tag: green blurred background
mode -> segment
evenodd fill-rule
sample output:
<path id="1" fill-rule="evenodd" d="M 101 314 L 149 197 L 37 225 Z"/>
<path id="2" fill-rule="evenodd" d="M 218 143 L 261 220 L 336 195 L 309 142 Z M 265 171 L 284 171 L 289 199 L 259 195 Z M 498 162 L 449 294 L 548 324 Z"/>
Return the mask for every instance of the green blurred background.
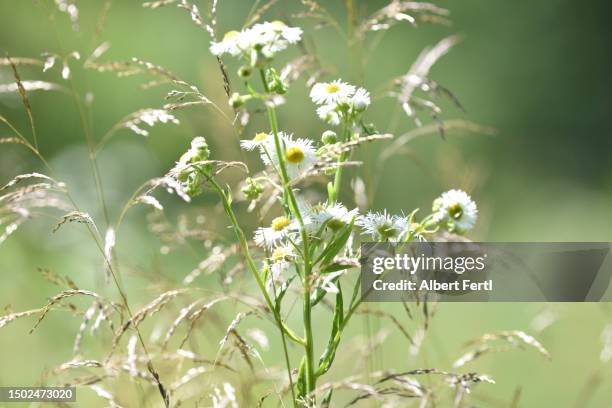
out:
<path id="1" fill-rule="evenodd" d="M 397 24 L 377 46 L 365 52 L 363 70 L 344 40 L 329 26 L 309 33 L 324 67 L 334 72 L 330 74 L 379 92 L 390 78 L 405 74 L 422 49 L 451 34 L 460 34 L 463 40 L 433 68 L 430 78 L 453 91 L 467 112 L 442 99 L 442 119 L 465 119 L 497 130 L 495 136 L 449 133 L 446 141 L 435 134 L 412 141 L 408 154 L 395 156 L 381 164 L 375 160 L 385 144 L 366 148 L 359 157 L 371 165 L 350 173 L 379 183 L 370 191 L 372 208 L 408 212 L 415 208 L 426 208 L 441 191 L 456 187 L 468 190 L 479 204 L 481 217 L 472 239 L 495 241 L 612 241 L 612 134 L 610 125 L 612 54 L 609 49 L 611 3 L 607 2 L 466 0 L 461 2 L 441 1 L 436 4 L 451 9 L 452 26 Z M 516 351 L 481 358 L 468 369 L 489 374 L 498 384 L 477 387 L 474 403 L 479 406 L 508 406 L 517 387 L 522 387 L 521 407 L 604 406 L 612 405 L 612 368 L 598 357 L 603 345 L 600 336 L 612 313 L 608 304 L 441 304 L 426 339 L 422 357 L 413 359 L 402 336 L 392 330 L 375 362 L 376 368 L 408 369 L 425 366 L 448 367 L 462 352 L 461 345 L 472 337 L 497 330 L 520 329 L 535 334 L 552 353 L 550 362 L 530 351 Z M 0 1 L 0 49 L 15 57 L 38 57 L 45 51 L 64 54 L 77 49 L 84 59 L 103 40 L 112 45 L 100 61 L 123 61 L 136 57 L 166 67 L 225 107 L 225 99 L 216 63 L 207 50 L 210 39 L 206 32 L 192 23 L 187 12 L 174 6 L 153 10 L 142 8 L 138 1 L 115 1 L 109 10 L 105 27 L 96 40 L 94 32 L 105 1 L 79 2 L 80 32 L 74 33 L 66 13 L 58 13 L 52 1 Z M 32 220 L 0 247 L 0 306 L 20 310 L 38 307 L 58 290 L 42 279 L 36 268 L 45 267 L 72 278 L 80 286 L 112 295 L 114 290 L 104 282 L 100 259 L 84 229 L 72 226 L 52 235 L 53 218 Z M 214 110 L 201 107 L 176 113 L 182 125 L 157 125 L 146 138 L 121 130 L 99 158 L 111 220 L 117 217 L 123 203 L 144 180 L 163 174 L 186 148 L 194 135 L 206 136 L 217 159 L 241 159 L 234 131 Z M 78 112 L 69 94 L 62 92 L 31 92 L 30 97 L 39 135 L 40 149 L 69 186 L 81 208 L 101 220 Z M 72 340 L 81 320 L 63 312 L 52 313 L 34 334 L 27 334 L 34 321 L 20 321 L 0 331 L 0 385 L 34 384 L 43 371 L 71 358 Z M 179 282 L 207 253 L 197 244 L 161 256 L 159 241 L 147 231 L 144 209 L 131 212 L 117 244 L 121 260 L 127 264 L 126 286 L 135 303 L 151 299 L 156 290 L 141 271 L 158 271 L 169 280 Z M 91 116 L 94 138 L 98 139 L 117 121 L 137 109 L 163 106 L 167 85 L 142 91 L 143 77 L 122 78 L 85 69 L 71 61 L 77 92 L 93 94 Z M 315 116 L 303 79 L 294 84 L 280 113 L 281 126 L 301 137 L 317 139 L 324 127 Z M 414 128 L 414 123 L 400 112 L 393 99 L 377 97 L 367 116 L 379 129 L 399 135 Z M 43 169 L 24 148 L 0 144 L 0 185 L 19 174 Z M 242 26 L 253 2 L 243 0 L 221 0 L 218 26 L 221 32 Z M 27 133 L 28 121 L 17 94 L 0 94 L 0 113 Z M 294 18 L 299 2 L 281 0 L 263 19 L 281 19 L 310 29 L 314 23 Z M 69 87 L 56 68 L 42 75 L 39 67 L 21 67 L 22 79 L 42 79 Z M 349 333 L 355 339 L 387 324 L 356 319 Z M 206 195 L 196 203 L 211 209 L 205 226 L 223 226 L 212 197 Z M 197 211 L 159 193 L 172 220 L 182 211 Z M 558 316 L 554 323 L 541 331 L 532 322 L 543 310 Z M 347 18 L 341 1 L 323 3 L 345 28 Z M 353 373 L 349 355 L 340 356 L 332 378 Z M 265 117 L 255 114 L 245 130 L 245 138 L 265 128 Z M 383 1 L 356 1 L 361 15 L 367 15 L 385 5 Z M 263 359 L 280 365 L 276 339 L 271 350 L 262 352 Z M 13 82 L 10 68 L 0 67 L 0 84 Z M 214 287 L 213 276 L 202 276 L 193 285 Z M 328 331 L 324 313 L 317 321 L 322 331 Z M 229 71 L 235 81 L 236 64 L 228 60 Z M 233 318 L 231 307 L 220 330 Z M 11 136 L 7 127 L 1 126 L 0 136 Z M 382 308 L 402 315 L 392 304 Z M 298 55 L 288 50 L 280 60 Z M 252 220 L 245 223 L 250 229 L 257 224 Z M 220 336 L 208 340 L 214 347 Z M 226 181 L 237 182 L 236 173 Z"/>

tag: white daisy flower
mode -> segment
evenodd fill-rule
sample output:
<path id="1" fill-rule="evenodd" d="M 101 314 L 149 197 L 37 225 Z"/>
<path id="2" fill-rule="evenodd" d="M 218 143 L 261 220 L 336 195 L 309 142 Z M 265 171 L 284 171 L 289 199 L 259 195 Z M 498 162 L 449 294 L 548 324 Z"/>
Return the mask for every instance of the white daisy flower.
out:
<path id="1" fill-rule="evenodd" d="M 254 241 L 257 246 L 271 248 L 278 244 L 284 239 L 291 236 L 299 227 L 296 222 L 284 216 L 280 216 L 273 219 L 269 227 L 260 227 L 255 232 Z"/>
<path id="2" fill-rule="evenodd" d="M 289 246 L 279 246 L 275 248 L 270 257 L 270 261 L 269 265 L 270 269 L 270 273 L 266 282 L 266 287 L 269 292 L 272 288 L 274 284 L 277 288 L 280 284 L 279 280 L 282 275 L 292 264 L 295 259 L 295 254 L 293 248 Z"/>
<path id="3" fill-rule="evenodd" d="M 310 93 L 311 100 L 319 105 L 332 105 L 346 98 L 350 98 L 355 92 L 355 86 L 342 82 L 341 78 L 328 83 L 318 83 L 313 86 Z"/>
<path id="4" fill-rule="evenodd" d="M 316 112 L 320 119 L 331 125 L 336 126 L 340 124 L 340 116 L 337 110 L 337 106 L 334 104 L 330 105 L 323 105 L 317 108 Z"/>
<path id="5" fill-rule="evenodd" d="M 369 105 L 371 101 L 369 92 L 363 88 L 358 88 L 354 95 L 352 96 L 351 101 L 351 105 L 355 110 L 360 112 L 365 110 Z"/>
<path id="6" fill-rule="evenodd" d="M 237 56 L 243 51 L 239 45 L 243 40 L 244 36 L 244 32 L 240 32 L 233 30 L 226 33 L 223 38 L 221 42 L 212 42 L 210 48 L 211 53 L 216 56 L 220 56 L 224 54 L 228 54 L 232 56 Z"/>
<path id="7" fill-rule="evenodd" d="M 276 20 L 272 22 L 265 22 L 254 25 L 250 30 L 254 36 L 259 36 L 259 43 L 269 45 L 276 43 L 277 46 L 282 44 L 285 48 L 289 44 L 295 44 L 301 40 L 302 32 L 301 28 L 287 26 L 284 22 Z"/>
<path id="8" fill-rule="evenodd" d="M 316 214 L 313 217 L 313 224 L 317 225 L 317 229 L 321 227 L 324 224 L 333 231 L 336 231 L 348 224 L 349 224 L 359 215 L 357 209 L 349 210 L 343 205 L 339 203 L 331 205 L 322 205 L 315 207 Z"/>
<path id="9" fill-rule="evenodd" d="M 369 212 L 367 215 L 359 217 L 357 224 L 361 226 L 363 230 L 362 234 L 367 234 L 371 235 L 372 239 L 376 241 L 382 241 L 397 242 L 402 240 L 405 237 L 409 220 L 405 217 L 396 215 L 390 215 L 385 210 L 381 213 L 379 212 L 375 213 Z"/>
<path id="10" fill-rule="evenodd" d="M 279 135 L 283 149 L 284 160 L 289 178 L 294 178 L 298 176 L 313 165 L 317 159 L 316 155 L 316 151 L 311 140 L 298 138 L 294 140 L 292 136 L 281 132 Z M 272 164 L 279 166 L 279 159 L 275 147 L 270 147 L 268 150 L 270 157 L 262 153 L 262 159 L 266 165 Z"/>
<path id="11" fill-rule="evenodd" d="M 465 191 L 454 189 L 444 193 L 433 202 L 434 221 L 444 223 L 449 230 L 461 233 L 465 232 L 473 228 L 476 222 L 478 214 L 477 205 Z"/>
<path id="12" fill-rule="evenodd" d="M 290 27 L 279 21 L 275 21 L 256 24 L 239 32 L 235 31 L 228 32 L 220 42 L 212 42 L 210 49 L 212 54 L 218 56 L 226 54 L 251 58 L 253 63 L 257 60 L 257 56 L 260 51 L 267 58 L 272 58 L 276 53 L 285 49 L 291 44 L 294 44 L 300 41 L 302 33 L 302 29 L 295 27 Z"/>
<path id="13" fill-rule="evenodd" d="M 272 135 L 267 133 L 260 132 L 255 135 L 253 139 L 245 140 L 241 140 L 240 143 L 241 147 L 246 150 L 251 151 L 257 148 L 263 148 L 264 145 L 268 143 L 272 140 Z"/>

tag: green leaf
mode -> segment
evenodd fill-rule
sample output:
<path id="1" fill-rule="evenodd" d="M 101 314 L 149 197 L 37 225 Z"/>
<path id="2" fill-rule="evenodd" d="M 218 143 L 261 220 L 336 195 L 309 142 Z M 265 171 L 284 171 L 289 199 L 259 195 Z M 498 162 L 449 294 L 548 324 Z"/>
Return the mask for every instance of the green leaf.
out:
<path id="1" fill-rule="evenodd" d="M 348 264 L 332 263 L 321 270 L 321 273 L 325 274 L 347 269 L 353 268 L 356 266 Z"/>
<path id="2" fill-rule="evenodd" d="M 331 332 L 327 347 L 324 351 L 319 360 L 319 366 L 315 374 L 318 377 L 326 373 L 330 368 L 334 360 L 337 348 L 340 342 L 342 330 L 341 331 L 344 318 L 343 301 L 342 290 L 338 281 L 339 291 L 336 296 L 336 301 Z"/>
<path id="3" fill-rule="evenodd" d="M 353 229 L 354 223 L 354 219 L 351 223 L 343 227 L 338 234 L 336 234 L 333 241 L 325 247 L 325 248 L 316 260 L 315 264 L 322 262 L 323 265 L 330 263 L 333 259 L 344 247 L 350 236 Z"/>
<path id="4" fill-rule="evenodd" d="M 333 388 L 330 388 L 324 397 L 321 402 L 321 408 L 328 408 L 332 405 L 330 405 L 332 396 L 333 394 Z"/>
<path id="5" fill-rule="evenodd" d="M 323 289 L 319 288 L 317 288 L 315 292 L 311 294 L 311 307 L 315 306 L 323 299 L 327 292 Z M 338 285 L 339 281 L 340 276 L 335 277 L 331 282 Z"/>
<path id="6" fill-rule="evenodd" d="M 275 307 L 277 311 L 280 311 L 281 303 L 281 302 L 289 287 L 292 281 L 295 277 L 297 275 L 292 275 L 287 281 L 283 282 L 283 283 L 278 290 L 275 301 Z"/>
<path id="7" fill-rule="evenodd" d="M 307 392 L 306 371 L 306 356 L 303 356 L 298 370 L 297 385 L 298 398 L 305 397 Z"/>
<path id="8" fill-rule="evenodd" d="M 270 272 L 270 266 L 266 263 L 264 263 L 264 267 L 262 271 L 261 272 L 261 277 L 263 282 L 266 282 Z"/>

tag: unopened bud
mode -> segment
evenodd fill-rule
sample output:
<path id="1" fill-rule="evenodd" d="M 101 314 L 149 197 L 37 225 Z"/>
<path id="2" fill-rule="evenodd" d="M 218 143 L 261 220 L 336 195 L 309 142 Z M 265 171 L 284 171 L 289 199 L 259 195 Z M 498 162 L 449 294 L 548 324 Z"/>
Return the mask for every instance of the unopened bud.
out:
<path id="1" fill-rule="evenodd" d="M 233 93 L 229 100 L 229 105 L 233 108 L 238 108 L 242 106 L 245 102 L 245 98 L 243 96 L 238 93 Z"/>
<path id="2" fill-rule="evenodd" d="M 321 137 L 322 142 L 327 145 L 332 144 L 334 144 L 338 141 L 336 132 L 329 130 L 328 130 L 324 132 L 323 133 Z"/>
<path id="3" fill-rule="evenodd" d="M 241 66 L 238 70 L 238 76 L 242 78 L 246 78 L 250 76 L 252 73 L 252 68 L 249 66 L 243 65 L 245 66 Z"/>

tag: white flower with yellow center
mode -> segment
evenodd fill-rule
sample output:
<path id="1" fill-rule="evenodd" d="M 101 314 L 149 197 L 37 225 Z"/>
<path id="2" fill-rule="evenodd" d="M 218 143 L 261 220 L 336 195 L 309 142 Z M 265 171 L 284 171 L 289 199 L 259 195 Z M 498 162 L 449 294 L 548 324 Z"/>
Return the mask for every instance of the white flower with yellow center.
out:
<path id="1" fill-rule="evenodd" d="M 266 287 L 268 291 L 274 286 L 277 288 L 281 285 L 280 278 L 283 272 L 287 270 L 295 259 L 295 253 L 292 247 L 288 246 L 277 246 L 273 251 L 270 257 L 270 261 L 269 265 L 270 269 L 270 273 L 266 282 Z"/>
<path id="2" fill-rule="evenodd" d="M 257 148 L 263 148 L 267 143 L 272 142 L 273 136 L 267 133 L 260 132 L 255 135 L 253 139 L 243 140 L 240 141 L 240 144 L 243 149 L 250 151 L 254 150 Z"/>
<path id="3" fill-rule="evenodd" d="M 342 81 L 339 79 L 326 83 L 318 83 L 313 86 L 310 93 L 310 97 L 313 101 L 315 103 L 319 105 L 333 105 L 340 101 L 351 97 L 355 92 L 355 87 Z"/>
<path id="4" fill-rule="evenodd" d="M 363 229 L 363 233 L 371 236 L 374 241 L 381 241 L 398 242 L 405 238 L 409 221 L 406 217 L 395 215 L 389 215 L 385 209 L 382 213 L 380 212 L 374 213 L 370 212 L 366 215 L 359 218 L 356 223 Z"/>
<path id="5" fill-rule="evenodd" d="M 257 246 L 271 248 L 278 244 L 284 239 L 291 236 L 299 227 L 297 223 L 284 216 L 280 216 L 273 219 L 269 227 L 260 227 L 255 232 L 254 241 Z"/>
<path id="6" fill-rule="evenodd" d="M 253 26 L 250 30 L 250 34 L 254 37 L 254 41 L 258 44 L 269 47 L 276 52 L 285 49 L 288 44 L 295 44 L 301 40 L 302 30 L 297 27 L 289 27 L 284 22 L 276 20 L 277 21 L 260 23 Z"/>
<path id="7" fill-rule="evenodd" d="M 280 131 L 279 136 L 282 147 L 283 158 L 289 178 L 295 178 L 311 167 L 316 162 L 316 151 L 311 140 L 298 138 L 294 140 L 291 134 L 290 136 Z M 268 144 L 266 144 L 268 154 L 262 154 L 262 159 L 266 165 L 270 165 L 279 166 L 279 158 L 273 140 Z"/>
<path id="8" fill-rule="evenodd" d="M 442 223 L 452 232 L 463 233 L 473 228 L 476 222 L 478 214 L 477 205 L 466 192 L 456 189 L 445 192 L 433 202 L 434 220 Z"/>
<path id="9" fill-rule="evenodd" d="M 295 27 L 290 27 L 280 21 L 275 21 L 256 24 L 239 32 L 237 31 L 231 31 L 226 34 L 221 42 L 212 42 L 210 50 L 213 55 L 220 56 L 224 54 L 228 54 L 234 56 L 241 56 L 253 59 L 257 59 L 257 53 L 260 52 L 267 58 L 272 58 L 276 53 L 285 49 L 291 44 L 294 44 L 300 41 L 302 33 L 302 29 Z"/>
<path id="10" fill-rule="evenodd" d="M 243 51 L 239 45 L 244 35 L 243 32 L 233 30 L 226 33 L 223 38 L 221 42 L 212 42 L 210 48 L 211 53 L 216 56 L 220 56 L 224 54 L 228 54 L 233 56 L 237 56 Z"/>

